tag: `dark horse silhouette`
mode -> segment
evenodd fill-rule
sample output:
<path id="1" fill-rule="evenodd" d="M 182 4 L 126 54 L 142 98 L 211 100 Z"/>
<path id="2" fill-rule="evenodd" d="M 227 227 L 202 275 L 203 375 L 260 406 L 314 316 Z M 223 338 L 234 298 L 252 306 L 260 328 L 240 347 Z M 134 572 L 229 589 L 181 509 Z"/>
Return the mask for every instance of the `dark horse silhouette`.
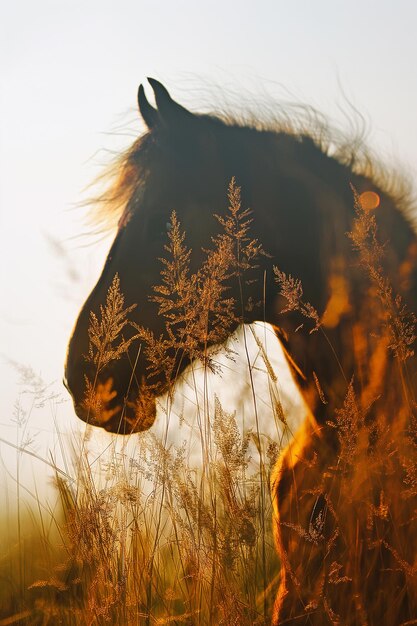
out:
<path id="1" fill-rule="evenodd" d="M 85 357 L 91 348 L 91 311 L 98 314 L 117 273 L 126 304 L 139 303 L 128 315 L 136 325 L 150 328 L 156 337 L 164 333 L 164 322 L 155 299 L 147 298 L 160 279 L 157 258 L 162 257 L 172 209 L 192 242 L 191 267 L 198 267 L 219 226 L 213 216 L 224 207 L 226 189 L 233 176 L 242 187 L 242 204 L 253 208 L 253 229 L 269 255 L 260 256 L 254 271 L 259 280 L 246 285 L 245 299 L 257 300 L 263 291 L 262 308 L 247 308 L 226 331 L 230 334 L 238 323 L 262 319 L 275 326 L 310 412 L 303 429 L 284 453 L 274 473 L 272 485 L 276 516 L 274 526 L 283 569 L 273 618 L 274 624 L 416 624 L 416 461 L 417 429 L 414 415 L 417 365 L 412 357 L 413 319 L 404 306 L 417 308 L 417 239 L 405 198 L 387 186 L 382 168 L 377 175 L 370 161 L 344 148 L 331 154 L 317 128 L 304 132 L 290 131 L 288 124 L 269 129 L 207 115 L 194 115 L 174 101 L 159 81 L 148 79 L 155 93 L 156 109 L 148 103 L 142 85 L 139 89 L 139 109 L 148 130 L 120 160 L 120 176 L 105 199 L 123 210 L 117 233 L 100 278 L 80 312 L 69 346 L 65 375 L 78 417 L 112 432 L 126 434 L 148 428 L 155 418 L 155 394 L 165 391 L 170 381 L 149 366 L 146 355 L 129 343 L 135 331 L 123 324 L 123 346 L 105 366 L 98 369 Z M 86 406 L 86 379 L 101 391 L 100 411 Z M 173 377 L 179 375 L 188 363 L 184 354 L 174 354 Z M 229 293 L 240 301 L 238 281 L 230 278 Z M 272 271 L 274 265 L 287 274 Z"/>

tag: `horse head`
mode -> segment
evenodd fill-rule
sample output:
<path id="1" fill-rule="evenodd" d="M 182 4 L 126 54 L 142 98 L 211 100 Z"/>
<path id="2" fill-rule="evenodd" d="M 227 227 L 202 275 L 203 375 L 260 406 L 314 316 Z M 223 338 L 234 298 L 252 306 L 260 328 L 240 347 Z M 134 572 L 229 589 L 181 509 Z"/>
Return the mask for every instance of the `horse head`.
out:
<path id="1" fill-rule="evenodd" d="M 224 213 L 228 184 L 234 176 L 242 188 L 242 206 L 253 208 L 253 230 L 268 253 L 259 260 L 252 287 L 246 287 L 246 300 L 263 301 L 261 309 L 240 311 L 235 320 L 217 340 L 224 340 L 238 323 L 260 320 L 278 324 L 291 334 L 289 349 L 291 361 L 299 366 L 294 369 L 313 413 L 322 411 L 321 391 L 334 400 L 333 407 L 342 401 L 354 367 L 352 349 L 345 349 L 351 337 L 349 328 L 364 314 L 358 305 L 362 282 L 353 266 L 352 246 L 345 233 L 352 228 L 354 215 L 351 185 L 380 203 L 382 236 L 393 239 L 393 258 L 389 262 L 391 271 L 405 262 L 415 238 L 412 228 L 390 198 L 367 176 L 355 173 L 351 165 L 331 156 L 307 134 L 278 129 L 269 130 L 210 115 L 195 115 L 173 100 L 164 86 L 154 79 L 148 79 L 154 91 L 156 108 L 150 104 L 141 85 L 138 94 L 139 112 L 148 129 L 120 159 L 118 180 L 109 193 L 123 208 L 115 238 L 99 280 L 82 308 L 69 344 L 65 375 L 77 415 L 84 420 L 113 432 L 128 433 L 149 428 L 155 416 L 155 396 L 166 391 L 189 363 L 190 354 L 183 350 L 166 347 L 171 364 L 170 373 L 155 370 L 145 353 L 138 328 L 148 328 L 156 338 L 164 334 L 167 327 L 153 288 L 161 282 L 161 258 L 166 255 L 172 212 L 189 238 L 191 272 L 202 265 L 206 248 L 210 248 L 220 226 L 214 215 Z M 283 307 L 274 278 L 273 264 L 302 280 L 304 298 L 328 327 L 332 349 L 312 338 L 302 339 L 292 332 L 301 324 L 294 314 L 281 319 L 279 313 Z M 122 315 L 107 332 L 101 325 L 103 345 L 97 337 L 101 320 L 109 316 L 114 303 L 105 300 L 117 290 L 124 299 L 117 314 Z M 231 298 L 242 308 L 239 280 L 227 284 Z M 345 355 L 342 365 L 334 356 L 338 350 Z M 108 349 L 111 358 L 98 355 L 97 351 Z M 344 294 L 334 294 L 338 284 L 344 286 Z M 119 336 L 110 340 L 119 322 Z M 206 337 L 201 340 L 207 345 L 215 341 Z M 317 376 L 323 388 L 317 391 Z M 91 401 L 92 389 L 96 404 Z"/>

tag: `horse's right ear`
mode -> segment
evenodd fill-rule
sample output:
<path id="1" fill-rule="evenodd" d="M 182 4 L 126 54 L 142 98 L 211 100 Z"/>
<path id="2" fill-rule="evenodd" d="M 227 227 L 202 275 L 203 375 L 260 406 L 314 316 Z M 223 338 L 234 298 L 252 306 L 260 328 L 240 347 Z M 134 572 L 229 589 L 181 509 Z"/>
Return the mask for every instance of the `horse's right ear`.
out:
<path id="1" fill-rule="evenodd" d="M 146 97 L 143 86 L 140 85 L 138 93 L 138 100 L 139 110 L 148 128 L 151 129 L 159 125 L 167 127 L 177 128 L 179 124 L 186 122 L 193 118 L 193 114 L 172 99 L 166 88 L 158 80 L 151 78 L 147 78 L 154 92 L 157 108 L 152 107 Z"/>

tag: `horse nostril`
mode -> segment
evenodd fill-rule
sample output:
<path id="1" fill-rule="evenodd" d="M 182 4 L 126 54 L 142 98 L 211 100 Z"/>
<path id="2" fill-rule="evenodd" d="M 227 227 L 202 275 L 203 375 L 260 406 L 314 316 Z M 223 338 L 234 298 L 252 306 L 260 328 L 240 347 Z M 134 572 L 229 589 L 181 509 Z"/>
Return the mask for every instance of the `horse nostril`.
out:
<path id="1" fill-rule="evenodd" d="M 87 422 L 89 421 L 89 412 L 86 408 L 86 407 L 80 404 L 75 404 L 74 402 L 74 410 L 76 414 L 82 421 Z"/>
<path id="2" fill-rule="evenodd" d="M 84 398 L 87 388 L 87 380 L 94 381 L 94 369 L 84 358 L 74 361 L 68 360 L 66 364 L 63 382 L 64 386 L 69 392 L 74 400 L 74 404 L 79 404 Z"/>

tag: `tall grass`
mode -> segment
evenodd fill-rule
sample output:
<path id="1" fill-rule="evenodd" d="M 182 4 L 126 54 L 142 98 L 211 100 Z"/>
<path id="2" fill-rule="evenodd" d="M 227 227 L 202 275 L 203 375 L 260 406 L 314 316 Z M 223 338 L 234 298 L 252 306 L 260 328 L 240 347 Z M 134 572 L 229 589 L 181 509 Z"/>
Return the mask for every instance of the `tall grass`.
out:
<path id="1" fill-rule="evenodd" d="M 226 412 L 219 401 L 199 400 L 193 443 L 202 449 L 190 449 L 189 442 L 174 446 L 167 441 L 169 426 L 176 419 L 168 396 L 165 406 L 165 423 L 156 435 L 152 431 L 133 436 L 134 446 L 111 440 L 111 452 L 100 459 L 93 446 L 94 431 L 79 441 L 73 452 L 74 467 L 67 476 L 56 473 L 56 483 L 61 505 L 55 512 L 40 508 L 26 519 L 20 511 L 20 531 L 8 539 L 9 549 L 1 555 L 0 572 L 7 584 L 0 586 L 0 623 L 55 624 L 238 624 L 269 623 L 276 591 L 278 564 L 272 536 L 272 511 L 269 480 L 280 446 L 262 433 L 244 431 L 235 414 Z M 285 427 L 278 417 L 277 436 Z"/>
<path id="2" fill-rule="evenodd" d="M 254 333 L 259 355 L 271 392 L 268 399 L 275 426 L 275 437 L 264 431 L 252 377 L 255 369 L 246 349 L 253 399 L 254 428 L 246 430 L 238 413 L 224 408 L 218 398 L 209 399 L 209 377 L 218 370 L 219 346 L 243 318 L 247 280 L 260 255 L 264 253 L 259 243 L 249 237 L 249 213 L 241 210 L 239 191 L 233 180 L 229 189 L 229 213 L 218 220 L 224 232 L 216 238 L 203 266 L 191 274 L 189 267 L 190 254 L 177 217 L 173 213 L 160 284 L 151 295 L 165 321 L 165 334 L 160 338 L 135 324 L 135 334 L 126 342 L 121 333 L 128 324 L 131 307 L 126 307 L 117 275 L 99 312 L 91 312 L 89 360 L 96 366 L 96 378 L 86 381 L 85 404 L 95 417 L 105 410 L 107 390 L 97 384 L 98 374 L 113 359 L 121 358 L 137 340 L 149 359 L 149 379 L 164 380 L 149 387 L 149 394 L 168 390 L 159 411 L 164 420 L 158 436 L 154 430 L 132 436 L 129 443 L 112 440 L 107 457 L 94 454 L 93 430 L 89 425 L 73 451 L 73 469 L 56 472 L 56 487 L 60 502 L 59 510 L 31 513 L 32 536 L 29 540 L 22 529 L 23 513 L 18 511 L 19 526 L 0 562 L 0 624 L 129 625 L 247 626 L 272 624 L 274 602 L 283 575 L 273 539 L 271 477 L 281 453 L 293 434 L 280 401 L 277 378 L 262 343 Z M 303 455 L 301 479 L 294 473 L 296 514 L 279 519 L 282 540 L 280 555 L 288 577 L 303 600 L 300 614 L 293 612 L 293 619 L 312 624 L 377 624 L 368 615 L 369 584 L 382 583 L 374 598 L 386 615 L 381 623 L 394 625 L 397 606 L 388 606 L 382 596 L 393 579 L 400 594 L 416 577 L 415 555 L 407 552 L 407 532 L 414 532 L 415 521 L 417 421 L 408 418 L 416 406 L 406 372 L 406 360 L 412 357 L 415 319 L 392 293 L 378 266 L 379 254 L 372 217 L 362 212 L 357 198 L 358 225 L 351 236 L 380 301 L 390 313 L 383 316 L 386 344 L 396 354 L 407 415 L 391 430 L 386 422 L 368 418 L 381 399 L 364 405 L 366 398 L 358 398 L 351 382 L 344 405 L 338 408 L 325 425 L 338 445 L 335 455 L 323 458 L 323 440 L 310 438 L 304 451 L 299 441 L 293 449 L 293 463 L 300 473 L 299 453 Z M 179 360 L 185 357 L 192 361 L 188 385 L 204 371 L 202 391 L 194 387 L 195 415 L 176 415 L 174 385 Z M 302 284 L 276 269 L 276 276 L 289 310 L 297 309 L 313 322 L 312 332 L 322 333 L 320 315 L 302 299 Z M 189 420 L 193 422 L 194 439 L 173 446 L 169 430 Z M 240 298 L 235 301 L 226 291 L 231 279 L 238 281 Z M 234 356 L 230 342 L 225 346 L 232 364 Z M 322 401 L 327 402 L 317 379 Z M 298 507 L 307 511 L 305 520 Z"/>
<path id="3" fill-rule="evenodd" d="M 189 254 L 177 216 L 173 213 L 160 282 L 152 296 L 166 322 L 166 336 L 155 338 L 149 330 L 138 327 L 130 340 L 122 338 L 132 307 L 126 307 L 117 275 L 99 312 L 91 312 L 89 333 L 90 347 L 86 357 L 95 367 L 95 379 L 86 381 L 85 403 L 93 417 L 106 410 L 107 389 L 97 383 L 99 374 L 112 360 L 121 358 L 133 343 L 140 340 L 150 362 L 150 376 L 162 372 L 169 388 L 160 410 L 159 427 L 132 437 L 129 443 L 110 442 L 111 453 L 102 458 L 93 451 L 94 430 L 88 425 L 84 436 L 74 445 L 72 470 L 55 474 L 60 503 L 59 513 L 40 511 L 32 517 L 30 539 L 20 530 L 0 563 L 0 571 L 8 584 L 1 588 L 0 623 L 55 624 L 178 624 L 239 626 L 270 623 L 278 580 L 279 563 L 273 543 L 270 476 L 281 448 L 293 437 L 281 405 L 277 377 L 255 329 L 247 327 L 242 336 L 252 388 L 249 395 L 250 412 L 258 412 L 253 368 L 262 369 L 269 382 L 268 414 L 275 427 L 264 433 L 259 419 L 251 429 L 244 428 L 242 416 L 224 409 L 218 397 L 209 397 L 210 377 L 221 375 L 218 344 L 224 341 L 240 321 L 247 276 L 263 248 L 249 236 L 249 212 L 241 210 L 239 190 L 232 181 L 229 191 L 229 214 L 218 218 L 223 233 L 216 238 L 204 264 L 193 275 L 189 269 Z M 194 397 L 194 415 L 175 413 L 174 380 L 179 354 L 193 362 L 187 381 Z M 191 440 L 172 445 L 171 429 L 193 421 Z M 233 278 L 240 284 L 241 304 L 229 296 L 227 286 Z M 228 367 L 233 370 L 235 358 L 233 339 L 226 346 Z M 256 365 L 251 361 L 249 343 L 256 344 L 258 355 Z M 37 563 L 25 557 L 28 543 Z M 26 571 L 23 579 L 15 569 L 21 563 Z M 154 384 L 151 393 L 162 390 Z"/>

